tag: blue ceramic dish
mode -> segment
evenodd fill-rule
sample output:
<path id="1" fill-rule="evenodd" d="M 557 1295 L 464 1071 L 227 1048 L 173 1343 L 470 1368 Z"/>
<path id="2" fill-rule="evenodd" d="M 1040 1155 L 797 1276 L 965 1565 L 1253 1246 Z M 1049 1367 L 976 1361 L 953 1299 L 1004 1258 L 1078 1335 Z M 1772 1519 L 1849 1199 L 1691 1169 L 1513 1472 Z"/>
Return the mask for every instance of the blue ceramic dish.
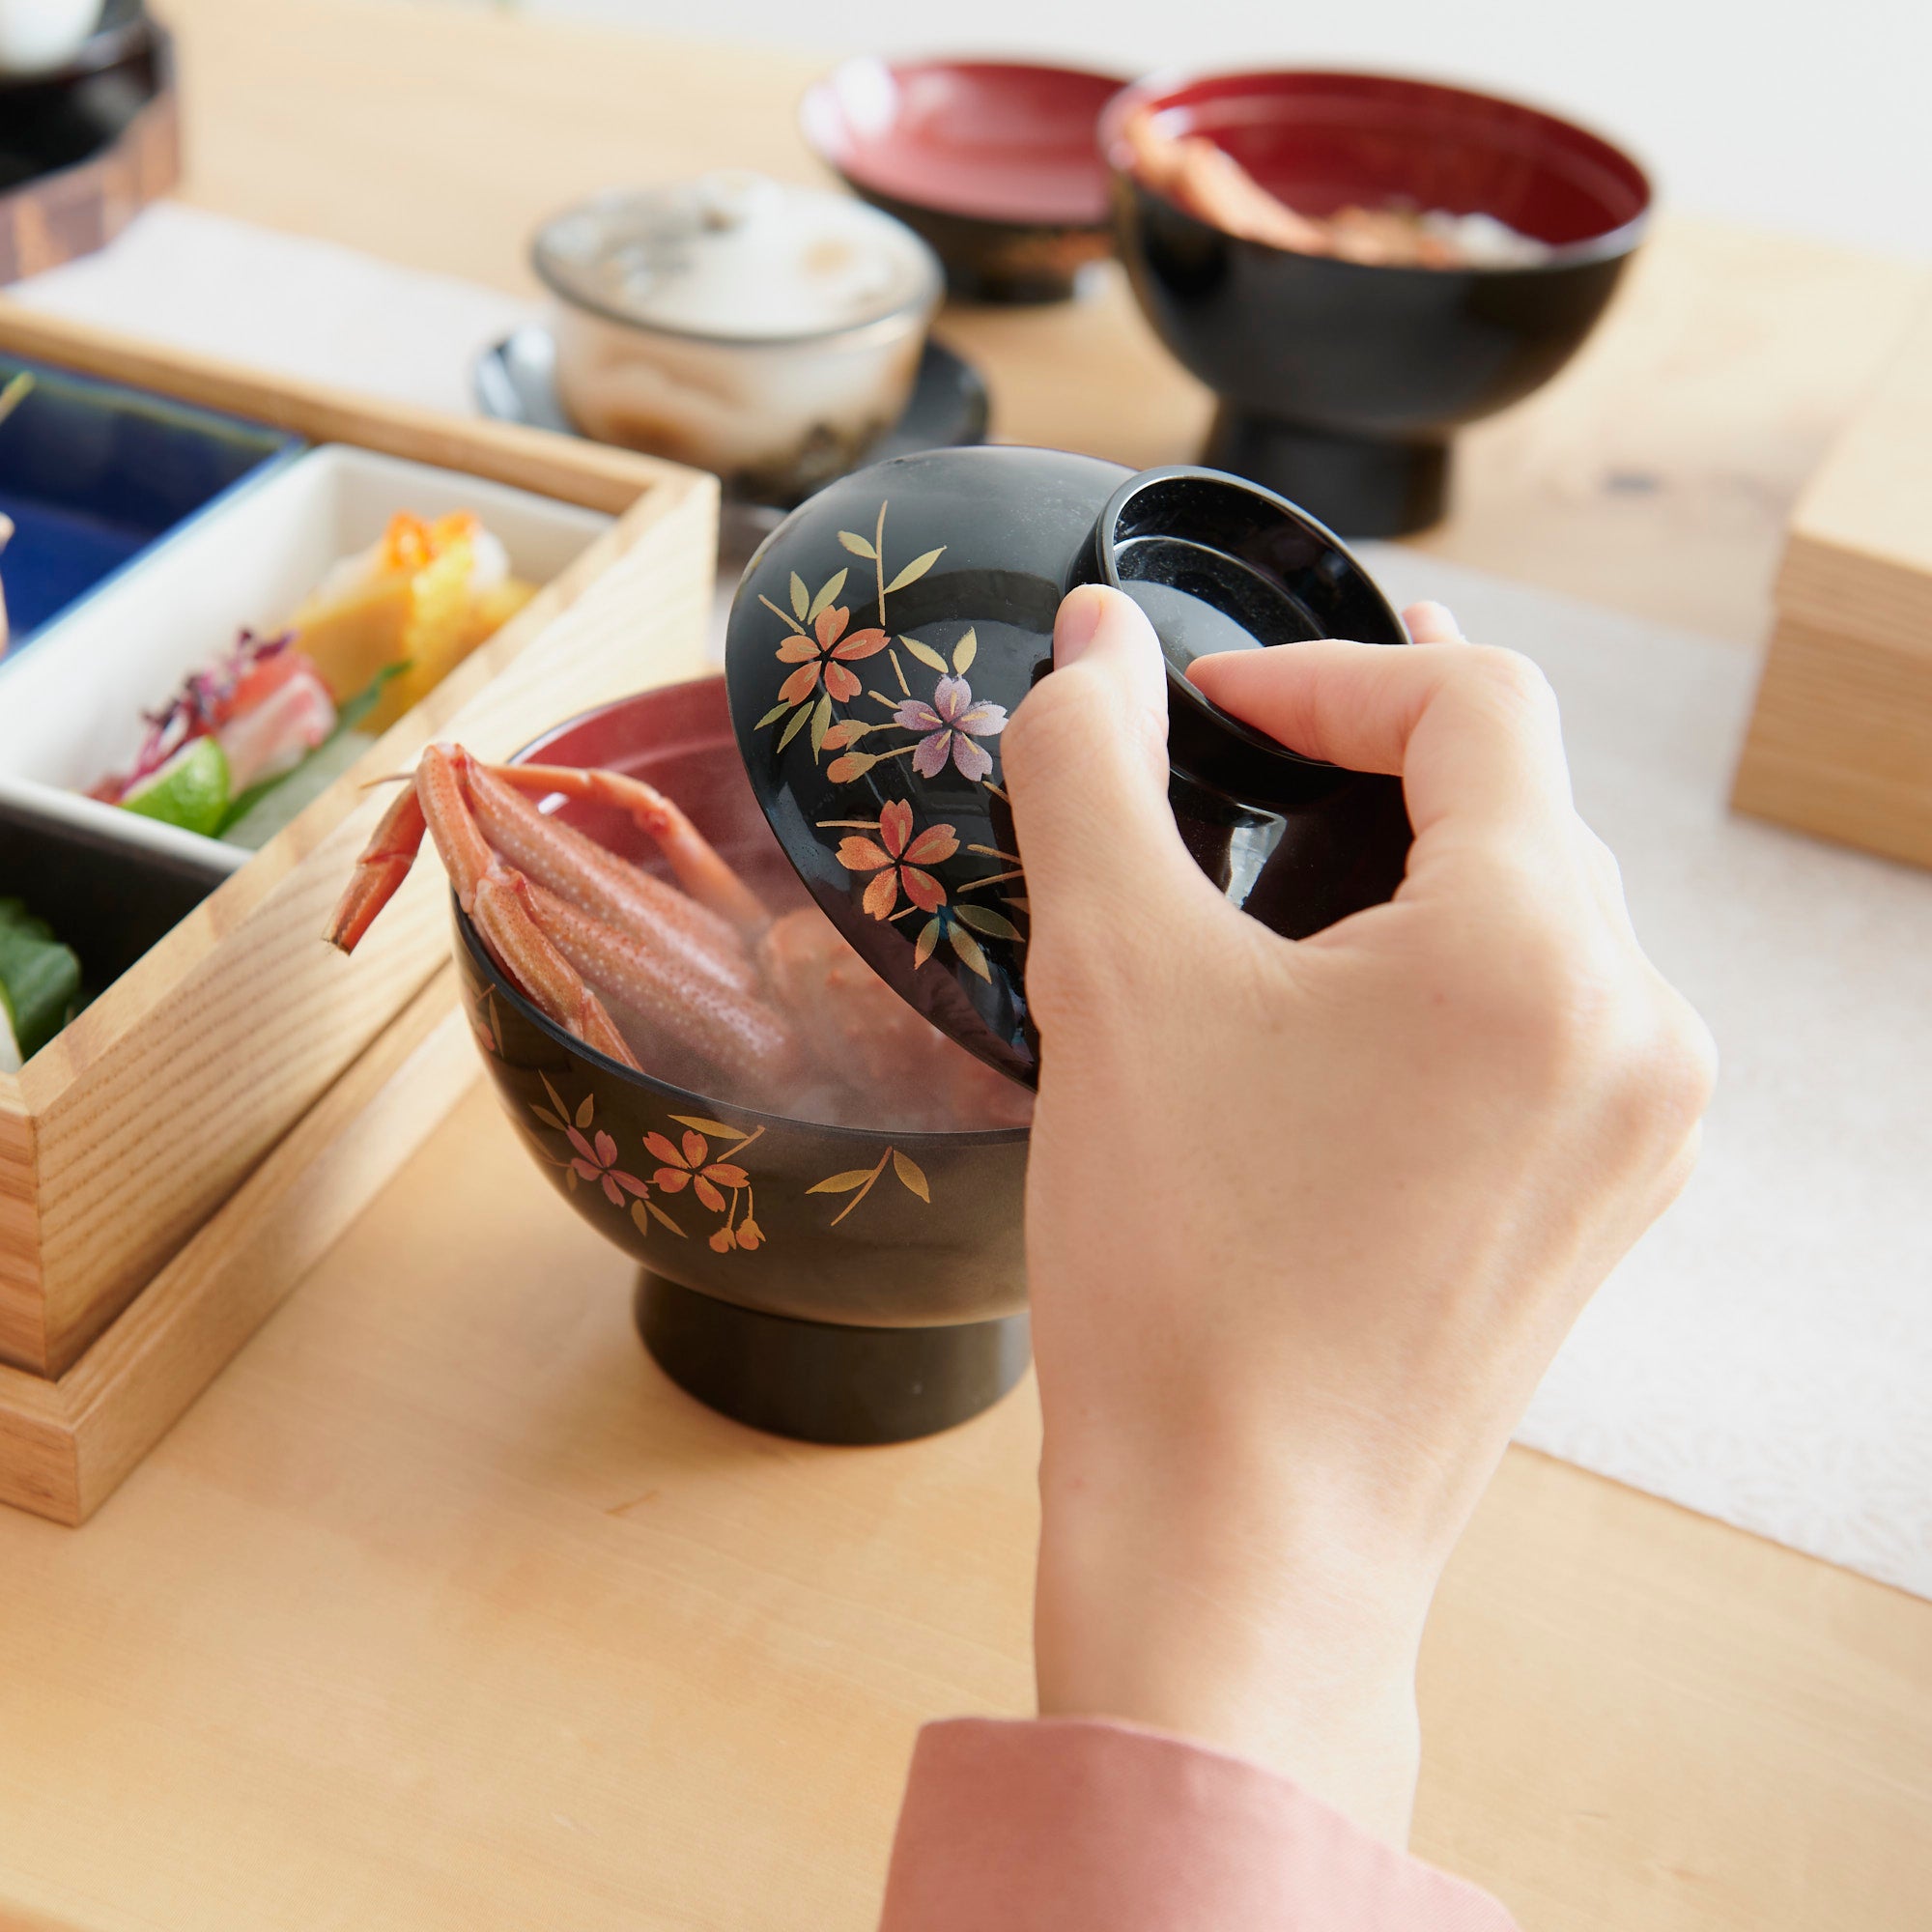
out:
<path id="1" fill-rule="evenodd" d="M 0 425 L 0 509 L 15 526 L 0 562 L 10 628 L 10 658 L 59 616 L 159 541 L 296 454 L 304 444 L 280 431 L 116 384 L 9 355 L 0 355 L 0 386 L 24 370 L 34 385 Z"/>

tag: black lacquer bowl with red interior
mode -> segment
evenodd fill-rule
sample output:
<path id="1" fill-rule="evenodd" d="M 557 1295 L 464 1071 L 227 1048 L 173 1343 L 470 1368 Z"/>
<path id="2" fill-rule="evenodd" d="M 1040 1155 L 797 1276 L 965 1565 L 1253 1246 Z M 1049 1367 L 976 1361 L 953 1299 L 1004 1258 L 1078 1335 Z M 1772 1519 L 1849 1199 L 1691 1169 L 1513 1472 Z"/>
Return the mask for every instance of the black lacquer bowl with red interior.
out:
<path id="1" fill-rule="evenodd" d="M 1378 75 L 1312 71 L 1246 72 L 1143 81 L 1115 99 L 1102 114 L 1099 139 L 1113 170 L 1116 239 L 1142 308 L 1168 349 L 1220 399 L 1204 461 L 1272 487 L 1349 536 L 1393 536 L 1435 523 L 1446 510 L 1451 433 L 1529 395 L 1567 363 L 1599 319 L 1644 231 L 1652 194 L 1642 168 L 1607 141 L 1562 119 L 1509 100 L 1435 84 Z M 1488 214 L 1547 246 L 1543 259 L 1521 265 L 1442 268 L 1366 264 L 1270 245 L 1215 228 L 1135 178 L 1125 128 L 1139 112 L 1171 137 L 1205 136 L 1233 156 L 1262 186 L 1302 214 L 1322 219 L 1349 206 Z"/>
<path id="2" fill-rule="evenodd" d="M 809 146 L 863 198 L 915 229 L 934 249 L 944 265 L 953 298 L 993 304 L 1063 301 L 1073 294 L 1080 269 L 1113 252 L 1108 179 L 1094 137 L 1100 110 L 1124 83 L 1111 74 L 1057 66 L 978 59 L 882 60 L 867 55 L 848 60 L 813 85 L 801 103 L 800 125 Z"/>
<path id="3" fill-rule="evenodd" d="M 927 452 L 882 463 L 831 485 L 787 518 L 751 559 L 731 609 L 724 676 L 639 695 L 579 719 L 531 745 L 524 759 L 630 772 L 674 799 L 776 914 L 814 903 L 853 950 L 872 1040 L 917 1012 L 1008 1079 L 955 1058 L 1003 1105 L 975 1118 L 1024 1117 L 1041 1048 L 1024 991 L 1031 907 L 1000 747 L 1010 715 L 1051 664 L 1055 613 L 1075 584 L 1109 582 L 1142 603 L 1169 662 L 1170 799 L 1188 849 L 1232 900 L 1279 932 L 1300 937 L 1389 896 L 1400 883 L 1410 837 L 1399 781 L 1300 757 L 1208 705 L 1183 675 L 1196 655 L 1340 636 L 1387 646 L 1407 641 L 1400 620 L 1355 559 L 1319 524 L 1252 483 L 1204 470 L 1129 471 L 1066 452 L 996 446 Z M 883 1441 L 930 1433 L 978 1412 L 1018 1378 L 1027 1351 L 1021 1219 L 1028 1130 L 889 1131 L 920 1093 L 872 1087 L 854 1128 L 762 1110 L 617 1065 L 546 1020 L 513 989 L 459 911 L 457 952 L 471 1021 L 501 1097 L 528 1151 L 582 1215 L 644 1267 L 639 1321 L 654 1356 L 688 1390 L 743 1421 L 814 1440 Z M 623 811 L 559 801 L 559 814 L 611 851 L 656 870 L 662 858 Z"/>
<path id="4" fill-rule="evenodd" d="M 672 1378 L 702 1400 L 753 1425 L 818 1441 L 875 1442 L 924 1435 L 974 1415 L 1017 1381 L 1028 1360 L 1020 1211 L 1028 1138 L 1025 1128 L 955 1133 L 862 1131 L 783 1118 L 691 1092 L 617 1065 L 556 1027 L 511 986 L 459 909 L 456 952 L 470 1022 L 500 1099 L 526 1149 L 583 1219 L 643 1266 L 638 1316 L 647 1346 Z M 547 733 L 520 756 L 636 773 L 670 795 L 778 913 L 805 896 L 760 811 L 736 753 L 721 678 L 712 677 L 626 698 Z M 623 812 L 569 802 L 559 815 L 619 854 L 663 872 L 662 857 Z"/>

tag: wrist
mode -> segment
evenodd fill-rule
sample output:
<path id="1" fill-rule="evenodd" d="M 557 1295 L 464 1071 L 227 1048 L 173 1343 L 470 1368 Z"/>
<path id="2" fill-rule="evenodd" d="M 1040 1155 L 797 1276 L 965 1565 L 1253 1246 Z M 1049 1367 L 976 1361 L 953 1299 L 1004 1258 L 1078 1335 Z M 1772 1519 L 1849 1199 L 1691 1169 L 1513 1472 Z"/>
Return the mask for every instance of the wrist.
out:
<path id="1" fill-rule="evenodd" d="M 1269 1471 L 1219 1463 L 1210 1482 L 1192 1480 L 1171 1456 L 1150 1468 L 1049 1455 L 1042 1468 L 1042 1525 L 1035 1630 L 1040 1714 L 1116 1719 L 1190 1738 L 1273 1768 L 1393 1843 L 1405 1843 L 1418 1760 L 1413 1667 L 1435 1577 L 1391 1552 L 1315 1484 L 1281 1483 Z"/>

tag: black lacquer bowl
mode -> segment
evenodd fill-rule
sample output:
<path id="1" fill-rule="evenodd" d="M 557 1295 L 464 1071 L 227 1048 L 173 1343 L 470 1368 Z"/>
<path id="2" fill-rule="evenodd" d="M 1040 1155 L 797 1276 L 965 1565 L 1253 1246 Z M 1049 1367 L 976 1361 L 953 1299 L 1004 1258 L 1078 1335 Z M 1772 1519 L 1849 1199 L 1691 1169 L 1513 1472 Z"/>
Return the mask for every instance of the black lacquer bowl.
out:
<path id="1" fill-rule="evenodd" d="M 1025 1129 L 960 1133 L 873 1133 L 789 1120 L 679 1089 L 611 1062 L 551 1023 L 510 986 L 458 909 L 456 952 L 470 1019 L 498 1094 L 527 1151 L 581 1215 L 644 1268 L 638 1316 L 648 1348 L 670 1376 L 698 1398 L 754 1426 L 820 1441 L 880 1442 L 925 1435 L 978 1413 L 1018 1380 L 1028 1359 L 1021 1210 L 1028 1136 Z M 804 896 L 758 807 L 739 760 L 720 678 L 709 678 L 624 699 L 553 730 L 519 756 L 635 772 L 670 794 L 778 912 Z M 603 844 L 655 870 L 662 861 L 625 814 L 571 804 L 560 813 Z"/>
<path id="2" fill-rule="evenodd" d="M 1218 711 L 1183 675 L 1195 655 L 1334 637 L 1395 646 L 1408 641 L 1397 612 L 1332 533 L 1276 496 L 1239 479 L 1196 469 L 1141 472 L 1066 452 L 996 445 L 910 455 L 853 473 L 794 511 L 751 559 L 732 608 L 726 652 L 731 717 L 753 790 L 814 899 L 878 975 L 943 1031 L 1016 1079 L 1035 1078 L 1039 1046 L 1025 999 L 1027 890 L 999 753 L 1008 718 L 1051 665 L 1054 619 L 1065 592 L 1083 582 L 1112 582 L 1148 610 L 1169 662 L 1170 804 L 1193 856 L 1235 903 L 1285 936 L 1302 937 L 1394 894 L 1411 841 L 1399 779 L 1349 772 L 1294 754 Z"/>
<path id="3" fill-rule="evenodd" d="M 991 303 L 1048 303 L 1072 297 L 1079 270 L 1112 252 L 1107 174 L 1094 141 L 1101 107 L 1125 82 L 1089 70 L 1005 61 L 926 59 L 890 62 L 865 55 L 845 62 L 811 87 L 801 104 L 800 125 L 809 144 L 860 196 L 916 230 L 941 257 L 953 298 Z"/>
<path id="4" fill-rule="evenodd" d="M 1376 75 L 1325 72 L 1237 72 L 1183 80 L 1149 79 L 1118 96 L 1101 116 L 1100 140 L 1113 169 L 1117 242 L 1144 312 L 1170 351 L 1221 399 L 1204 460 L 1275 488 L 1349 536 L 1388 536 L 1427 526 L 1445 512 L 1451 432 L 1525 397 L 1561 369 L 1597 322 L 1644 229 L 1652 189 L 1637 163 L 1598 136 L 1528 106 L 1450 87 Z M 1545 258 L 1527 266 L 1447 269 L 1366 265 L 1271 246 L 1211 227 L 1134 178 L 1122 128 L 1136 111 L 1150 111 L 1165 133 L 1209 137 L 1292 208 L 1320 218 L 1350 204 L 1487 213 L 1548 246 Z"/>

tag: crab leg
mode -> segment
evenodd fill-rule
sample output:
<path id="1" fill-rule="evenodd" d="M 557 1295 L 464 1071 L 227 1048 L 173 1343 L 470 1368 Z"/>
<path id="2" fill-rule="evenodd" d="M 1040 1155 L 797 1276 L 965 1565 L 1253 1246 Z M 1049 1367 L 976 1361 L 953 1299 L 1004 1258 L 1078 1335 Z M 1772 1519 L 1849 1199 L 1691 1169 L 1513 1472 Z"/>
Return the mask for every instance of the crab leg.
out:
<path id="1" fill-rule="evenodd" d="M 345 953 L 353 952 L 378 915 L 399 888 L 417 854 L 426 826 L 414 783 L 411 781 L 390 805 L 361 855 L 323 936 Z"/>
<path id="2" fill-rule="evenodd" d="M 557 896 L 625 932 L 654 934 L 661 949 L 674 956 L 690 974 L 748 993 L 757 986 L 756 968 L 734 927 L 668 884 L 614 855 L 573 827 L 542 811 L 519 790 L 474 760 L 465 760 L 466 787 L 483 835 L 504 858 Z"/>
<path id="3" fill-rule="evenodd" d="M 461 905 L 504 971 L 550 1018 L 597 1050 L 634 1069 L 639 1065 L 601 1002 L 540 928 L 528 910 L 528 881 L 496 855 L 482 835 L 464 797 L 461 771 L 466 754 L 433 745 L 424 749 L 412 782 L 384 815 L 325 934 L 344 952 L 352 951 L 406 876 L 428 830 Z"/>
<path id="4" fill-rule="evenodd" d="M 747 942 L 755 943 L 772 922 L 771 912 L 673 801 L 639 777 L 608 769 L 531 765 L 493 765 L 484 768 L 496 779 L 539 797 L 555 794 L 622 810 L 663 850 L 686 894 L 735 926 Z"/>
<path id="5" fill-rule="evenodd" d="M 631 1024 L 635 1037 L 646 1038 L 692 1063 L 689 1070 L 724 1074 L 760 1099 L 777 1100 L 794 1091 L 808 1057 L 787 1019 L 763 999 L 679 972 L 656 948 L 528 882 L 529 903 L 538 927 L 611 1009 Z"/>
<path id="6" fill-rule="evenodd" d="M 470 913 L 479 933 L 504 970 L 546 1015 L 587 1045 L 636 1071 L 641 1068 L 603 1004 L 544 932 L 530 909 L 531 882 L 511 868 L 496 867 L 479 880 L 471 895 Z"/>

